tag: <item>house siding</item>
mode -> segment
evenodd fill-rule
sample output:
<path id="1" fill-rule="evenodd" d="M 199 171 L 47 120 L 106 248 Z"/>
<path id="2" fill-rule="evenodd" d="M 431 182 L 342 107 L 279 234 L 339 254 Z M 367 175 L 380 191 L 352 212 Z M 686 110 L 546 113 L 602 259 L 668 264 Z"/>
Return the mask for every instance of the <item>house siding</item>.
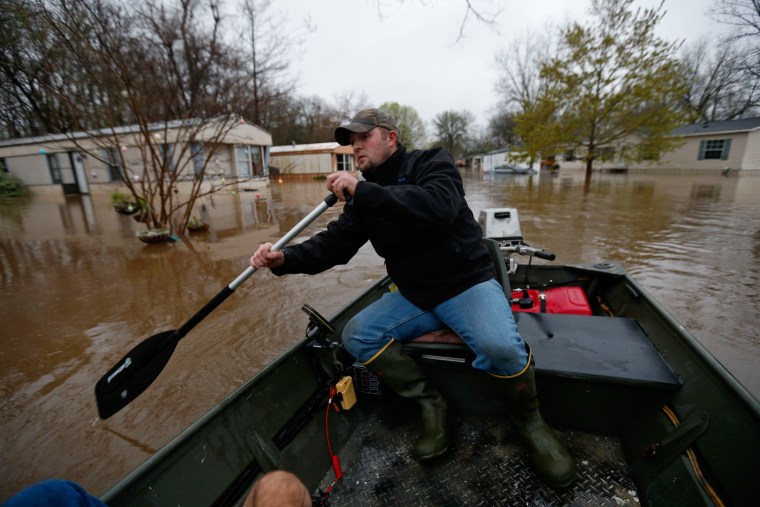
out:
<path id="1" fill-rule="evenodd" d="M 665 169 L 723 170 L 727 168 L 744 169 L 743 164 L 744 153 L 747 146 L 748 133 L 739 133 L 727 134 L 716 133 L 702 136 L 692 136 L 684 139 L 684 144 L 672 151 L 663 155 L 660 161 L 632 165 L 632 167 L 643 167 L 647 168 L 658 167 Z M 700 142 L 706 140 L 732 140 L 727 160 L 715 159 L 709 159 L 699 160 Z"/>
<path id="2" fill-rule="evenodd" d="M 5 156 L 5 160 L 9 173 L 22 179 L 27 186 L 46 185 L 54 184 L 49 170 L 46 155 L 37 154 L 35 155 Z"/>
<path id="3" fill-rule="evenodd" d="M 113 180 L 107 163 L 95 157 L 103 157 L 102 148 L 91 138 L 78 133 L 79 147 L 71 140 L 61 136 L 42 136 L 37 138 L 15 139 L 0 141 L 0 158 L 4 158 L 9 172 L 17 176 L 36 191 L 45 186 L 55 190 L 60 184 L 54 183 L 48 165 L 48 155 L 55 154 L 59 163 L 63 185 L 76 183 L 69 153 L 81 153 L 84 172 L 91 190 L 99 185 L 115 183 L 120 184 L 120 180 Z M 236 144 L 246 145 L 255 150 L 271 146 L 271 135 L 260 128 L 247 124 L 240 124 L 233 127 L 216 146 L 217 150 L 207 168 L 208 177 L 218 177 L 220 173 L 226 177 L 236 174 L 237 169 L 234 165 L 234 148 Z M 141 135 L 130 132 L 119 133 L 119 141 L 124 147 L 123 155 L 125 164 L 138 178 L 144 175 Z M 179 128 L 170 128 L 166 133 L 165 143 L 173 145 L 173 155 L 175 166 L 179 166 L 180 145 L 183 141 L 183 130 Z M 209 127 L 198 134 L 197 141 L 213 139 L 214 130 Z M 192 179 L 193 167 L 191 162 L 183 179 Z M 192 153 L 188 148 L 183 156 L 190 157 Z M 81 150 L 89 150 L 92 155 L 87 155 Z M 259 151 L 265 157 L 266 151 Z M 165 135 L 161 132 L 155 135 Z"/>
<path id="4" fill-rule="evenodd" d="M 312 153 L 310 154 L 273 154 L 271 158 L 271 166 L 279 168 L 282 174 L 329 174 L 337 170 L 333 165 L 334 157 L 332 153 Z"/>
<path id="5" fill-rule="evenodd" d="M 353 157 L 353 149 L 349 146 L 342 146 L 335 142 L 272 147 L 270 154 L 270 165 L 279 170 L 281 175 L 326 175 L 338 170 L 337 155 L 348 155 Z M 351 165 L 353 171 L 354 165 L 352 160 Z"/>
<path id="6" fill-rule="evenodd" d="M 760 129 L 748 133 L 744 155 L 741 166 L 742 169 L 751 170 L 756 170 L 760 171 Z"/>
<path id="7" fill-rule="evenodd" d="M 626 162 L 619 160 L 620 145 L 616 146 L 615 161 L 594 160 L 594 169 L 601 170 L 623 168 L 633 170 L 675 170 L 722 171 L 728 169 L 749 171 L 760 170 L 760 129 L 738 132 L 721 132 L 707 133 L 703 135 L 681 136 L 681 144 L 671 151 L 662 153 L 660 159 L 655 161 Z M 700 142 L 708 140 L 730 140 L 730 147 L 727 159 L 707 159 L 699 160 L 700 148 Z M 586 166 L 583 160 L 565 161 L 562 156 L 558 156 L 558 161 L 561 167 L 567 169 L 580 169 Z"/>

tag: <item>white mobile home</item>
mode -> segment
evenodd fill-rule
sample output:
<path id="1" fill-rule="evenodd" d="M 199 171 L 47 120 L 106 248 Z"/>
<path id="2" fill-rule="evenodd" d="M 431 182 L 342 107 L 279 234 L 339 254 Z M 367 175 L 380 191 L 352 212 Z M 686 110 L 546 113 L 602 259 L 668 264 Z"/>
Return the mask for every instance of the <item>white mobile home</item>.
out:
<path id="1" fill-rule="evenodd" d="M 298 144 L 271 147 L 271 172 L 277 172 L 281 175 L 326 175 L 339 170 L 355 171 L 355 164 L 353 154 L 353 148 L 349 146 L 342 146 L 336 142 L 324 142 L 326 143 Z"/>
<path id="2" fill-rule="evenodd" d="M 11 173 L 20 178 L 34 192 L 62 192 L 66 194 L 89 193 L 92 189 L 120 183 L 123 175 L 129 173 L 138 179 L 145 170 L 145 162 L 148 158 L 143 140 L 145 132 L 135 125 L 91 132 L 79 132 L 0 141 L 0 170 Z M 182 153 L 190 160 L 197 173 L 209 157 L 206 176 L 244 179 L 265 175 L 272 141 L 271 135 L 259 127 L 242 122 L 220 126 L 220 123 L 209 122 L 203 125 L 189 121 L 175 121 L 153 125 L 149 130 L 154 146 L 160 146 L 171 160 L 171 164 L 180 167 Z M 192 179 L 194 174 L 188 173 L 187 178 Z M 120 146 L 120 152 L 111 146 Z"/>

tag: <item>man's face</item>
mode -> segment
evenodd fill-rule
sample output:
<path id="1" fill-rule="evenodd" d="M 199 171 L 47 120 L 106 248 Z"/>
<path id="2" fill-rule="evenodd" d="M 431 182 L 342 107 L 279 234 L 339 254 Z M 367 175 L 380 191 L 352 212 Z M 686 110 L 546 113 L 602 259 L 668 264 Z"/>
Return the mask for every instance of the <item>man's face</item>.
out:
<path id="1" fill-rule="evenodd" d="M 397 134 L 393 131 L 388 131 L 377 127 L 367 132 L 361 133 L 351 133 L 350 141 L 353 148 L 356 161 L 359 170 L 365 172 L 373 169 L 387 160 L 396 149 L 396 138 Z"/>

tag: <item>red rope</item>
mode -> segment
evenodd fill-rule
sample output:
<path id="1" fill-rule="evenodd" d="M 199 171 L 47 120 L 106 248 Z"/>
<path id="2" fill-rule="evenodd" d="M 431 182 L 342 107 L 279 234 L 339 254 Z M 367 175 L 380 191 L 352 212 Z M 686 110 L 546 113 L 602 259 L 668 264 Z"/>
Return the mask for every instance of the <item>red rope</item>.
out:
<path id="1" fill-rule="evenodd" d="M 343 475 L 342 471 L 340 467 L 339 457 L 332 452 L 329 434 L 329 414 L 333 401 L 335 394 L 336 396 L 337 391 L 335 386 L 331 386 L 329 392 L 329 398 L 325 414 L 325 432 L 328 451 L 335 474 L 335 481 L 339 480 Z M 328 492 L 332 489 L 332 485 L 328 488 Z"/>

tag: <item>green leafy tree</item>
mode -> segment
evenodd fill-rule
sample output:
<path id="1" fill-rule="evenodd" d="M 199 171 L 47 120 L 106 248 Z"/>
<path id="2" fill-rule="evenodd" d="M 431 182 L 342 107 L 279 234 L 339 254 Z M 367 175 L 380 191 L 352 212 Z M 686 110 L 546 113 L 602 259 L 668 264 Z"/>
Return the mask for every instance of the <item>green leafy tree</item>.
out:
<path id="1" fill-rule="evenodd" d="M 517 116 L 517 132 L 527 153 L 548 155 L 575 148 L 576 154 L 585 161 L 587 178 L 591 175 L 594 161 L 602 147 L 625 147 L 619 154 L 624 160 L 640 160 L 673 148 L 678 141 L 669 136 L 673 129 L 689 120 L 688 114 L 679 104 L 685 93 L 683 70 L 674 56 L 679 44 L 661 40 L 653 32 L 664 14 L 662 8 L 632 10 L 633 0 L 593 0 L 591 12 L 596 19 L 589 27 L 574 23 L 562 30 L 557 55 L 541 65 L 541 78 L 544 82 L 540 96 Z"/>
<path id="2" fill-rule="evenodd" d="M 469 142 L 468 131 L 475 118 L 470 111 L 446 111 L 438 114 L 434 120 L 435 136 L 435 144 L 443 147 L 449 151 L 453 157 L 458 158 L 464 155 L 467 150 Z"/>
<path id="3" fill-rule="evenodd" d="M 379 106 L 379 109 L 388 113 L 395 119 L 399 130 L 399 136 L 402 143 L 410 150 L 421 147 L 425 141 L 426 135 L 424 123 L 415 109 L 409 106 L 402 106 L 395 102 L 390 103 L 386 102 Z"/>

